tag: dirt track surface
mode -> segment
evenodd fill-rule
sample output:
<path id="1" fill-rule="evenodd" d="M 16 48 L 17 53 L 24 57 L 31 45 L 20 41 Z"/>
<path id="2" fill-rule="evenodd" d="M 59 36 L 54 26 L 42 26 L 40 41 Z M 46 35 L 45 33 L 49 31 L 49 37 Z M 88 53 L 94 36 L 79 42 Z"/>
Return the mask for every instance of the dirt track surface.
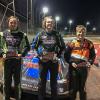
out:
<path id="1" fill-rule="evenodd" d="M 87 96 L 88 100 L 100 100 L 100 67 L 97 67 L 93 66 L 90 71 L 89 74 L 86 86 L 87 92 Z"/>

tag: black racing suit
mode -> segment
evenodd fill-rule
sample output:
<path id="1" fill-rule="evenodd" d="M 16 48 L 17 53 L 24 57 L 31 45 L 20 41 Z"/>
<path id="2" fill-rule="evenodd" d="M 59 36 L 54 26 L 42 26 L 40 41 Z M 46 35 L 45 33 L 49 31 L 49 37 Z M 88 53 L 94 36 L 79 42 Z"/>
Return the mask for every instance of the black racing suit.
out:
<path id="1" fill-rule="evenodd" d="M 51 92 L 51 96 L 53 100 L 56 100 L 57 98 L 57 83 L 58 67 L 58 61 L 56 60 L 51 60 L 45 61 L 42 59 L 40 59 L 40 75 L 39 90 L 39 100 L 44 100 L 46 88 L 46 81 L 48 70 L 50 71 L 50 80 Z M 42 49 L 48 53 L 49 52 L 53 52 L 58 55 L 57 56 L 57 57 L 61 57 L 60 56 L 62 52 L 65 48 L 65 45 L 63 40 L 61 36 L 58 32 L 54 31 L 50 32 L 52 33 L 48 33 L 44 31 L 42 32 L 41 32 L 38 34 L 33 42 L 32 47 L 36 49 L 38 51 L 39 48 L 42 47 Z M 42 53 L 40 54 L 39 52 L 39 58 L 42 54 Z"/>
<path id="2" fill-rule="evenodd" d="M 4 86 L 5 100 L 10 100 L 11 87 L 12 81 L 12 77 L 13 75 L 15 90 L 15 98 L 16 100 L 20 100 L 21 96 L 20 85 L 20 79 L 21 63 L 21 57 L 18 57 L 18 54 L 22 54 L 22 56 L 26 56 L 25 55 L 30 48 L 29 43 L 27 37 L 25 33 L 19 31 L 15 31 L 11 32 L 10 30 L 6 30 L 6 31 L 0 33 L 0 40 L 1 52 L 2 56 L 4 54 L 6 54 L 6 57 L 4 61 Z"/>

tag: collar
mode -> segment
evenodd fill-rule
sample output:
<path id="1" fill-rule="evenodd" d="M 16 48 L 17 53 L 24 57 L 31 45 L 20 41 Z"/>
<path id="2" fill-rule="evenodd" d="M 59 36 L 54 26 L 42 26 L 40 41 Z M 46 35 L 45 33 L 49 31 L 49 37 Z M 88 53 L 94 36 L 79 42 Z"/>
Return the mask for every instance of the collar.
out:
<path id="1" fill-rule="evenodd" d="M 8 28 L 8 32 L 13 33 L 18 33 L 19 30 L 18 29 L 14 30 L 9 30 Z"/>

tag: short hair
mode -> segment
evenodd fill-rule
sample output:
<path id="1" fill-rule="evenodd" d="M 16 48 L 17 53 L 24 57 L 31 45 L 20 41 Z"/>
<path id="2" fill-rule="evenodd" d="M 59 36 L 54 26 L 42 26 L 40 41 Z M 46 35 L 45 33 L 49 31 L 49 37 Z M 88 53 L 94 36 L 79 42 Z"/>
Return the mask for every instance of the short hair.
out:
<path id="1" fill-rule="evenodd" d="M 48 19 L 52 19 L 53 25 L 54 27 L 55 25 L 55 21 L 52 16 L 47 16 L 43 18 L 42 23 L 42 28 L 45 29 L 46 27 L 46 20 Z"/>
<path id="2" fill-rule="evenodd" d="M 76 30 L 76 32 L 80 30 L 84 30 L 85 33 L 86 31 L 86 27 L 83 25 L 77 25 Z"/>
<path id="3" fill-rule="evenodd" d="M 14 16 L 9 16 L 11 17 L 8 17 L 7 21 L 8 23 L 10 19 L 15 18 L 19 23 L 19 21 L 18 17 Z"/>

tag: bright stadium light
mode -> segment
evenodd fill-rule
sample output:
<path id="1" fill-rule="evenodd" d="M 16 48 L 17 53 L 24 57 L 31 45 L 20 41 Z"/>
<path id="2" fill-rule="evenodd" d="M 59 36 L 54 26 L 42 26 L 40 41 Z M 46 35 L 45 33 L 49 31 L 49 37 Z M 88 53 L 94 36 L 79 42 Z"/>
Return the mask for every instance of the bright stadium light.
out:
<path id="1" fill-rule="evenodd" d="M 91 30 L 96 31 L 96 27 L 92 27 L 94 28 Z"/>
<path id="2" fill-rule="evenodd" d="M 74 21 L 70 19 L 68 22 L 69 24 L 69 34 L 71 31 L 71 26 L 73 22 Z"/>
<path id="3" fill-rule="evenodd" d="M 90 22 L 88 21 L 87 20 L 86 25 L 90 25 Z"/>
<path id="4" fill-rule="evenodd" d="M 57 31 L 57 26 L 59 25 L 57 25 L 60 20 L 60 17 L 58 16 L 55 17 L 56 25 L 56 29 Z"/>
<path id="5" fill-rule="evenodd" d="M 65 27 L 64 30 L 67 30 L 69 28 Z"/>
<path id="6" fill-rule="evenodd" d="M 86 23 L 86 29 L 88 33 L 88 25 L 90 25 L 90 22 L 88 20 Z"/>
<path id="7" fill-rule="evenodd" d="M 93 27 L 92 30 L 95 34 L 97 29 L 96 28 L 96 27 Z"/>
<path id="8" fill-rule="evenodd" d="M 48 7 L 44 6 L 42 10 L 44 15 L 43 16 L 44 18 L 45 16 L 49 11 Z"/>

